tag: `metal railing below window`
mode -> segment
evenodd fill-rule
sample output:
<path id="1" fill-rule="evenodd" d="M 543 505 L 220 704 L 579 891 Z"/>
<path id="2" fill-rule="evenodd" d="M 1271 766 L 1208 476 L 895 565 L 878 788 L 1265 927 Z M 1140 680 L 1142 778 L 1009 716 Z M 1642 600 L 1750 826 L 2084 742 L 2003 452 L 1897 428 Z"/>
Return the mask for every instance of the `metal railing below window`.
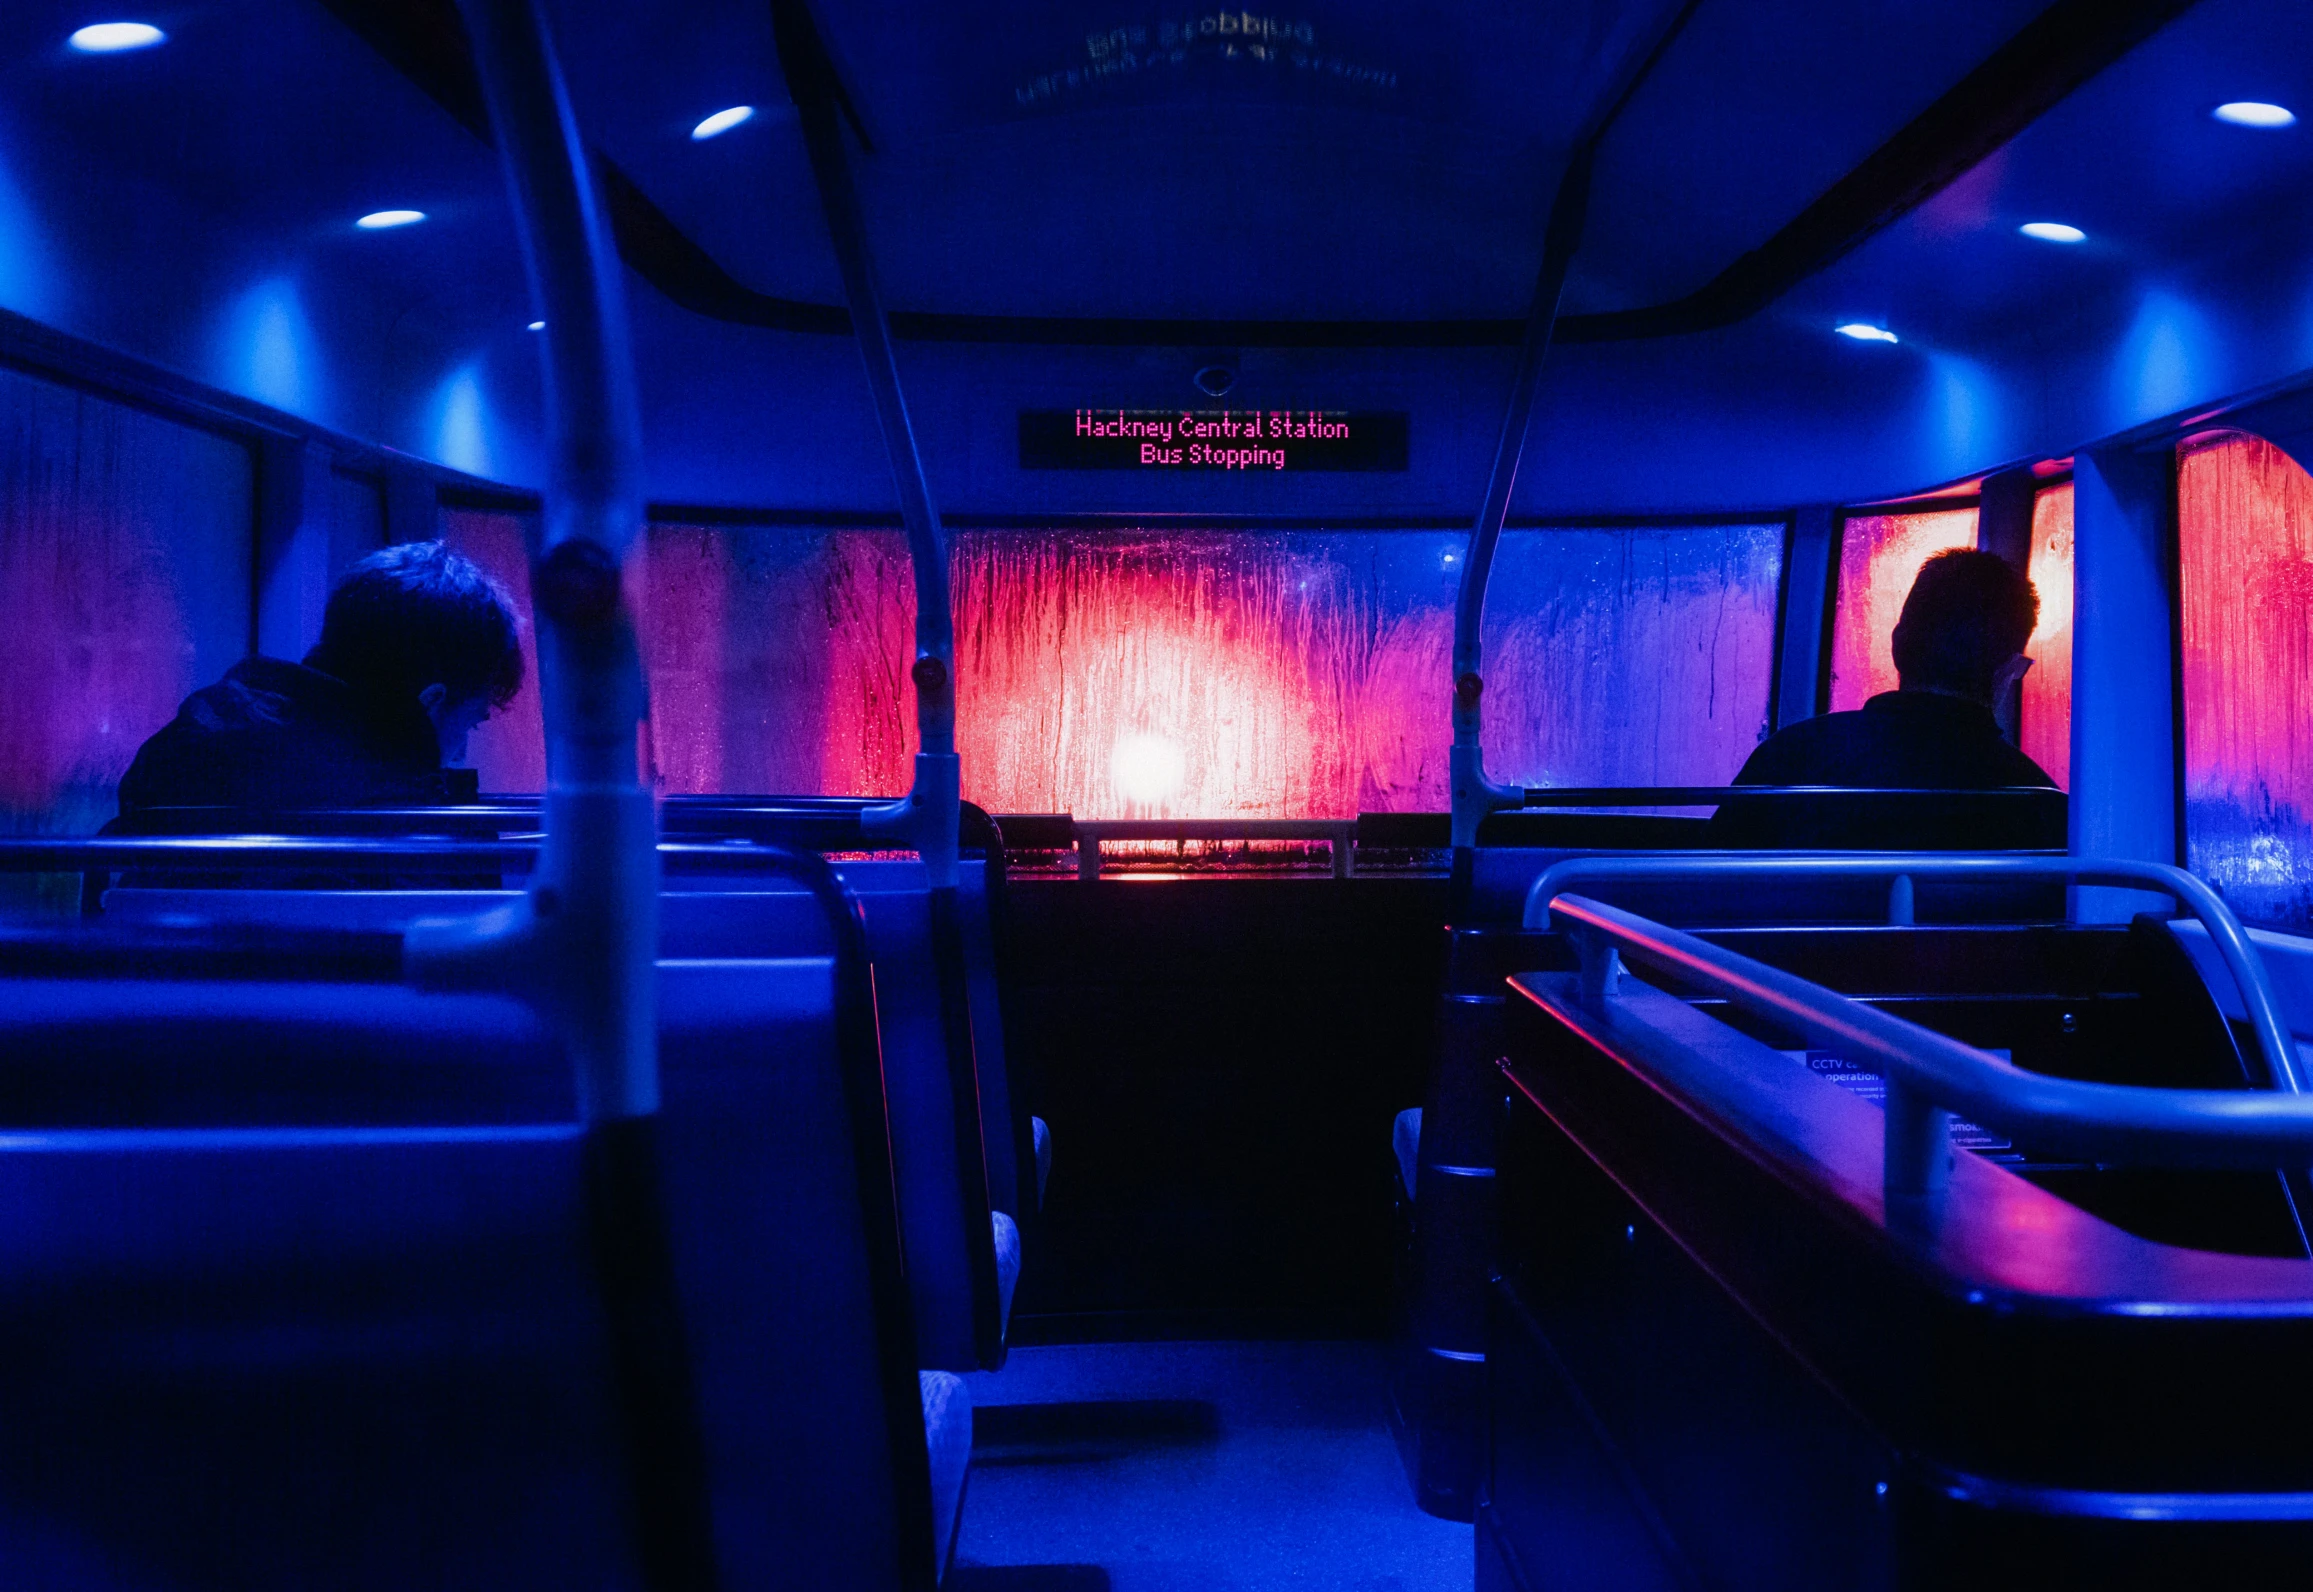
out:
<path id="1" fill-rule="evenodd" d="M 1957 855 L 1948 853 L 1710 854 L 1570 858 L 1546 868 L 1528 891 L 1522 922 L 1528 930 L 1546 926 L 1559 893 L 1578 882 L 1590 886 L 1634 881 L 1791 880 L 1875 877 L 1889 881 L 1887 920 L 1892 926 L 1912 923 L 1915 879 L 2038 882 L 2145 890 L 2169 896 L 2202 923 L 2236 983 L 2275 1087 L 2293 1094 L 2307 1092 L 2297 1050 L 2261 958 L 2244 927 L 2211 887 L 2187 871 L 2162 864 L 2040 855 Z"/>
<path id="2" fill-rule="evenodd" d="M 2120 1164 L 2267 1170 L 2313 1165 L 2313 1098 L 2294 1092 L 2188 1090 L 2079 1082 L 2027 1072 L 1987 1053 L 1697 938 L 1585 897 L 1561 894 L 1549 903 L 1550 917 L 1572 937 L 1581 960 L 1579 990 L 1588 1003 L 1618 999 L 1621 958 L 1669 975 L 1882 1073 L 1886 1079 L 1883 1191 L 1891 1209 L 1938 1195 L 1948 1182 L 1953 1154 L 1948 1125 L 1953 1112 L 2037 1150 Z"/>
<path id="3" fill-rule="evenodd" d="M 1104 842 L 1155 842 L 1178 841 L 1231 842 L 1322 841 L 1330 845 L 1332 878 L 1347 878 L 1352 874 L 1356 820 L 1212 819 L 1077 820 L 1073 822 L 1079 879 L 1090 881 L 1101 877 Z"/>

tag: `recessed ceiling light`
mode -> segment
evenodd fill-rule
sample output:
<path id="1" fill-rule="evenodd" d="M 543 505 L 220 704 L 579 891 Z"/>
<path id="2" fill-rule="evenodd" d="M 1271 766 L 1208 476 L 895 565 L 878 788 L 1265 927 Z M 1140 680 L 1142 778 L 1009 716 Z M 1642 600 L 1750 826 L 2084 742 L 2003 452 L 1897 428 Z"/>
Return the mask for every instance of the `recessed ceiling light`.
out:
<path id="1" fill-rule="evenodd" d="M 165 42 L 166 35 L 161 29 L 150 24 L 137 22 L 109 22 L 85 26 L 70 34 L 68 42 L 72 49 L 85 53 L 114 53 L 148 48 Z"/>
<path id="2" fill-rule="evenodd" d="M 705 118 L 693 128 L 690 136 L 695 141 L 713 138 L 738 126 L 752 118 L 755 113 L 753 106 L 741 105 L 721 110 Z"/>
<path id="3" fill-rule="evenodd" d="M 369 213 L 358 218 L 354 225 L 365 230 L 381 230 L 401 227 L 421 222 L 426 219 L 425 212 L 409 209 L 393 209 Z"/>
<path id="4" fill-rule="evenodd" d="M 2081 228 L 2058 222 L 2036 221 L 2023 224 L 2018 229 L 2022 235 L 2043 241 L 2061 244 L 2077 244 L 2085 241 L 2087 236 Z"/>
<path id="5" fill-rule="evenodd" d="M 542 319 L 528 323 L 527 329 L 531 331 L 536 332 L 544 330 L 546 322 Z"/>
<path id="6" fill-rule="evenodd" d="M 1899 337 L 1884 328 L 1861 322 L 1843 323 L 1834 329 L 1841 334 L 1857 341 L 1876 342 L 1894 344 L 1899 342 Z"/>
<path id="7" fill-rule="evenodd" d="M 2263 102 L 2243 101 L 2220 104 L 2212 113 L 2216 119 L 2237 126 L 2265 129 L 2287 128 L 2298 120 L 2294 113 L 2281 105 Z"/>

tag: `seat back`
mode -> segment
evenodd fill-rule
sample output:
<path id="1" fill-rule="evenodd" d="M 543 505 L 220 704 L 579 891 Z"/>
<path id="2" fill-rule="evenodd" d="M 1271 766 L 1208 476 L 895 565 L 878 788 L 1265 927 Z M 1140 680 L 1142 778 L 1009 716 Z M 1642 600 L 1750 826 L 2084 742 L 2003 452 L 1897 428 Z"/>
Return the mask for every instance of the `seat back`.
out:
<path id="1" fill-rule="evenodd" d="M 969 1370 L 1000 1363 L 1004 1322 L 993 1211 L 1017 1219 L 1022 1182 L 1018 1131 L 1005 1069 L 985 871 L 968 865 L 955 899 L 955 945 L 942 952 L 925 869 L 913 860 L 865 859 L 835 865 L 861 904 L 875 977 L 875 997 L 920 1353 L 926 1369 Z M 124 888 L 103 897 L 106 917 L 140 923 L 225 921 L 298 928 L 397 930 L 422 917 L 461 915 L 517 898 L 512 892 Z M 734 866 L 729 873 L 690 872 L 670 878 L 662 900 L 661 955 L 705 959 L 827 953 L 831 946 L 824 916 L 810 895 L 790 881 Z M 970 1018 L 951 1033 L 957 1006 Z"/>
<path id="2" fill-rule="evenodd" d="M 634 1547 L 580 1148 L 557 1046 L 523 1011 L 501 1001 L 312 985 L 11 980 L 0 988 L 0 1078 L 46 1074 L 36 1113 L 1 1088 L 0 1135 L 0 1403 L 15 1439 L 0 1462 L 0 1532 L 17 1585 L 311 1587 L 635 1585 Z M 895 1289 L 898 1256 L 870 1241 L 878 1167 L 861 1177 L 828 959 L 666 965 L 662 971 L 663 1161 L 676 1282 L 696 1384 L 721 1577 L 729 1585 L 929 1586 L 930 1529 L 916 1389 L 875 1275 Z M 240 1046 L 278 1030 L 259 1092 Z M 464 1123 L 452 1108 L 460 1097 L 487 1103 Z M 81 1057 L 79 1098 L 64 1086 Z"/>
<path id="3" fill-rule="evenodd" d="M 1593 892 L 1609 902 L 1661 922 L 1686 928 L 1887 921 L 1889 898 L 1885 880 L 1827 877 L 1806 879 L 1618 881 Z M 1913 916 L 1919 923 L 2005 923 L 2062 921 L 2066 894 L 2060 883 L 1921 878 L 1915 882 Z M 1572 857 L 1597 855 L 1638 856 L 1640 852 L 1519 848 L 1480 848 L 1473 855 L 1472 887 L 1464 920 L 1469 925 L 1516 925 L 1522 920 L 1527 891 L 1552 864 Z"/>

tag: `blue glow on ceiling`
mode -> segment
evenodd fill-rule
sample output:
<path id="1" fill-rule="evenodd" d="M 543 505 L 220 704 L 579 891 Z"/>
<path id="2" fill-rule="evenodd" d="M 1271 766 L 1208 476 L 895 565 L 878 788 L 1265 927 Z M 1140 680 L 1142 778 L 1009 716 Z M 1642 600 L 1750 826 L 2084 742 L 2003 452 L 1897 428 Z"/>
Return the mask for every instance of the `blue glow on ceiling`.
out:
<path id="1" fill-rule="evenodd" d="M 84 26 L 71 34 L 67 42 L 74 51 L 93 54 L 105 54 L 139 50 L 156 46 L 166 41 L 166 34 L 158 27 L 142 22 L 109 22 Z"/>
<path id="2" fill-rule="evenodd" d="M 2001 380 L 1991 369 L 1971 358 L 1937 351 L 1926 355 L 1930 385 L 1922 418 L 1925 429 L 1942 452 L 1935 468 L 1926 473 L 1935 476 L 1958 476 L 2005 452 L 2006 409 Z"/>
<path id="3" fill-rule="evenodd" d="M 2080 228 L 2059 222 L 2036 221 L 2023 224 L 2017 229 L 2022 235 L 2042 241 L 2067 245 L 2085 242 L 2088 235 Z"/>
<path id="4" fill-rule="evenodd" d="M 2279 105 L 2265 102 L 2241 101 L 2221 104 L 2211 113 L 2217 120 L 2238 126 L 2262 129 L 2280 129 L 2294 125 L 2297 119 L 2293 112 Z"/>
<path id="5" fill-rule="evenodd" d="M 753 106 L 739 105 L 719 111 L 701 120 L 692 130 L 690 136 L 695 142 L 710 139 L 739 126 L 756 115 Z"/>
<path id="6" fill-rule="evenodd" d="M 366 214 L 355 220 L 356 227 L 365 230 L 383 230 L 403 227 L 424 221 L 426 217 L 424 212 L 412 209 L 387 209 Z"/>
<path id="7" fill-rule="evenodd" d="M 54 265 L 50 235 L 4 162 L 0 162 L 0 306 L 37 319 L 58 319 L 61 314 L 58 273 Z"/>
<path id="8" fill-rule="evenodd" d="M 295 414 L 317 419 L 320 382 L 318 339 L 295 279 L 278 275 L 252 286 L 231 306 L 225 321 L 220 360 L 227 388 Z"/>
<path id="9" fill-rule="evenodd" d="M 2173 293 L 2158 289 L 2147 291 L 2114 356 L 2110 373 L 2111 397 L 2121 412 L 2116 417 L 2123 426 L 2161 417 L 2225 393 L 2223 373 L 2215 368 L 2219 355 L 2217 332 L 2199 306 Z"/>
<path id="10" fill-rule="evenodd" d="M 445 465 L 477 476 L 492 477 L 495 463 L 491 442 L 492 424 L 478 362 L 470 361 L 453 370 L 434 393 L 430 406 L 430 421 L 427 429 L 433 457 Z"/>

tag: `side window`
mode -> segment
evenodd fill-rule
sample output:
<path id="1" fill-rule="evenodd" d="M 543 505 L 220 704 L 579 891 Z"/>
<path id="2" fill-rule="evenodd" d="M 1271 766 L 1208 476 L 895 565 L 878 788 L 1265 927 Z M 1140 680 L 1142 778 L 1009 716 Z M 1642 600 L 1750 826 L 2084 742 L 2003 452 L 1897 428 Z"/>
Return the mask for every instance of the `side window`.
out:
<path id="1" fill-rule="evenodd" d="M 1831 712 L 1858 708 L 1871 696 L 1898 687 L 1891 646 L 1892 631 L 1922 563 L 1937 552 L 1976 545 L 1979 518 L 1973 507 L 1915 513 L 1852 516 L 1843 523 L 1832 650 Z M 2068 482 L 2039 491 L 2035 499 L 2028 574 L 2040 596 L 2040 620 L 2026 652 L 2034 664 L 2024 681 L 2018 728 L 2018 745 L 2062 788 L 2068 788 L 2073 558 L 2072 485 Z"/>
<path id="2" fill-rule="evenodd" d="M 2304 711 L 2313 698 L 2313 479 L 2284 453 L 2261 440 L 2237 436 L 2187 451 L 2179 461 L 2178 501 L 2187 858 L 2190 867 L 2217 887 L 2244 920 L 2301 932 L 2313 927 L 2313 738 Z"/>
<path id="3" fill-rule="evenodd" d="M 1973 507 L 1920 513 L 1851 516 L 1844 521 L 1841 538 L 1833 640 L 1830 712 L 1859 709 L 1869 697 L 1898 687 L 1891 651 L 1891 634 L 1922 563 L 1937 552 L 1975 546 L 1978 519 Z"/>
<path id="4" fill-rule="evenodd" d="M 1521 530 L 1504 535 L 1489 586 L 1485 625 L 1485 744 L 1488 773 L 1499 781 L 1527 785 L 1716 785 L 1730 780 L 1766 732 L 1785 531 L 1773 525 Z M 1428 709 L 1432 693 L 1416 697 L 1416 706 Z"/>
<path id="5" fill-rule="evenodd" d="M 0 639 L 7 689 L 0 697 L 0 829 L 20 833 L 90 833 L 114 815 L 115 786 L 143 741 L 170 720 L 183 696 L 218 679 L 250 646 L 254 474 L 249 450 L 237 442 L 11 371 L 0 370 L 0 599 L 9 617 Z"/>
<path id="6" fill-rule="evenodd" d="M 512 599 L 520 626 L 525 669 L 523 686 L 513 701 L 474 732 L 469 743 L 469 760 L 479 777 L 481 791 L 497 795 L 544 791 L 545 755 L 535 642 L 532 633 L 524 517 L 515 513 L 444 505 L 438 523 L 442 539 L 450 549 L 472 560 L 503 586 Z"/>
<path id="7" fill-rule="evenodd" d="M 2058 788 L 2068 789 L 2071 691 L 2071 636 L 2074 584 L 2073 533 L 2073 486 L 2069 482 L 2039 491 L 2035 500 L 2028 574 L 2040 598 L 2040 619 L 2026 654 L 2034 663 L 2024 680 L 2019 730 L 2019 747 L 2051 776 Z"/>

